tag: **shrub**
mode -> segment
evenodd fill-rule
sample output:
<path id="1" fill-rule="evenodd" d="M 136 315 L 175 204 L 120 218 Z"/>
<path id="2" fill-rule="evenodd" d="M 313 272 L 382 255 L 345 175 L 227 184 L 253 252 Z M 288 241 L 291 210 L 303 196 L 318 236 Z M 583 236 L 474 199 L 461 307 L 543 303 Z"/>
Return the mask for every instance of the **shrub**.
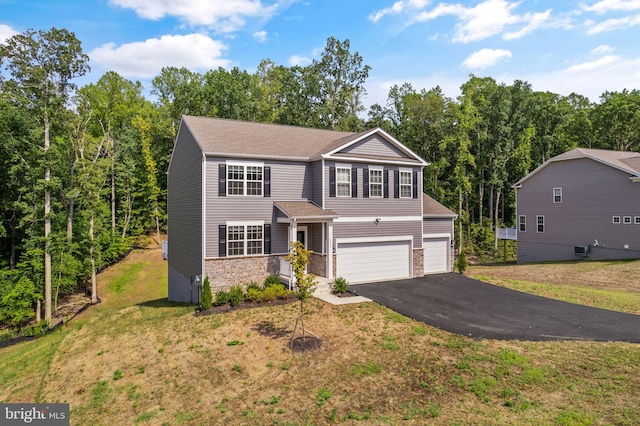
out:
<path id="1" fill-rule="evenodd" d="M 341 294 L 345 292 L 348 285 L 348 283 L 346 279 L 342 277 L 338 277 L 334 280 L 333 287 L 334 291 L 337 293 Z"/>
<path id="2" fill-rule="evenodd" d="M 276 299 L 277 297 L 277 291 L 278 287 L 276 286 L 269 286 L 271 287 L 266 287 L 262 292 L 262 296 L 261 301 L 264 302 L 272 301 Z"/>
<path id="3" fill-rule="evenodd" d="M 201 297 L 200 301 L 201 307 L 205 310 L 211 308 L 213 300 L 213 296 L 211 290 L 210 282 L 208 276 L 206 276 L 201 291 Z"/>
<path id="4" fill-rule="evenodd" d="M 294 296 L 294 291 L 286 288 L 282 284 L 278 286 L 274 286 L 276 289 L 276 297 L 279 299 L 288 299 Z"/>
<path id="5" fill-rule="evenodd" d="M 258 302 L 262 300 L 263 292 L 262 290 L 258 288 L 258 289 L 251 287 L 252 288 L 248 288 L 245 295 L 246 299 L 252 302 Z"/>
<path id="6" fill-rule="evenodd" d="M 230 298 L 229 293 L 224 290 L 220 290 L 216 292 L 215 305 L 217 306 L 221 306 L 229 302 Z"/>
<path id="7" fill-rule="evenodd" d="M 278 285 L 282 284 L 278 276 L 273 275 L 269 275 L 265 280 L 264 283 L 264 287 L 265 289 L 270 287 L 274 285 Z"/>
<path id="8" fill-rule="evenodd" d="M 467 267 L 467 265 L 464 251 L 461 251 L 456 261 L 456 265 L 458 269 L 459 273 L 464 274 L 465 271 Z"/>
<path id="9" fill-rule="evenodd" d="M 254 282 L 256 281 L 251 281 L 248 285 L 246 290 L 247 292 L 252 289 L 262 290 L 258 283 Z"/>
<path id="10" fill-rule="evenodd" d="M 229 299 L 231 306 L 237 306 L 241 303 L 244 298 L 244 291 L 242 287 L 238 285 L 231 287 L 229 291 Z"/>

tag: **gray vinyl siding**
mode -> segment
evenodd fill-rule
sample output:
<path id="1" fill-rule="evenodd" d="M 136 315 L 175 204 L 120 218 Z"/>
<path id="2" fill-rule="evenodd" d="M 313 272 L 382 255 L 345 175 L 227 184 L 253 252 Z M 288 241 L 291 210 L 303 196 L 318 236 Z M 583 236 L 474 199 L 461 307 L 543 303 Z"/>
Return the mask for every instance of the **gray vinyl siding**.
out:
<path id="1" fill-rule="evenodd" d="M 384 237 L 410 235 L 413 237 L 413 248 L 422 248 L 422 221 L 388 222 L 381 221 L 376 225 L 372 222 L 342 222 L 334 223 L 334 229 L 333 233 L 334 237 L 334 247 L 335 245 L 335 239 L 344 238 L 357 238 Z"/>
<path id="2" fill-rule="evenodd" d="M 226 163 L 224 158 L 207 157 L 206 162 L 206 241 L 206 258 L 218 257 L 219 225 L 224 224 L 228 221 L 264 221 L 264 223 L 272 224 L 272 253 L 281 252 L 282 246 L 279 239 L 282 233 L 280 228 L 276 229 L 277 213 L 273 205 L 274 201 L 307 201 L 311 196 L 311 175 L 308 170 L 307 163 L 264 161 L 263 165 L 271 167 L 271 196 L 218 196 L 219 163 Z M 287 252 L 286 247 L 283 252 Z"/>
<path id="3" fill-rule="evenodd" d="M 198 288 L 192 284 L 191 277 L 184 275 L 169 265 L 168 268 L 168 280 L 170 284 L 168 290 L 168 300 L 187 303 L 198 303 Z"/>
<path id="4" fill-rule="evenodd" d="M 338 154 L 342 153 L 366 155 L 371 155 L 401 158 L 408 158 L 408 156 L 393 144 L 387 141 L 379 135 L 375 134 L 368 137 L 338 152 Z"/>
<path id="5" fill-rule="evenodd" d="M 593 245 L 597 239 L 599 246 L 591 248 L 591 259 L 640 258 L 640 225 L 634 224 L 633 216 L 640 216 L 640 183 L 634 183 L 629 180 L 629 174 L 592 160 L 584 158 L 550 163 L 523 183 L 521 188 L 517 190 L 517 216 L 526 215 L 526 232 L 518 232 L 518 262 L 581 259 L 573 253 L 575 245 Z M 622 217 L 631 216 L 632 224 L 614 224 L 611 219 L 613 215 Z M 545 233 L 537 233 L 536 216 L 545 216 Z M 553 188 L 562 188 L 562 203 L 553 203 Z"/>
<path id="6" fill-rule="evenodd" d="M 271 229 L 271 254 L 287 254 L 288 250 L 288 245 L 289 237 L 288 233 L 289 229 L 289 225 L 286 223 L 277 223 L 273 222 Z"/>
<path id="7" fill-rule="evenodd" d="M 168 263 L 170 270 L 176 272 L 169 276 L 169 296 L 170 300 L 189 301 L 182 300 L 184 280 L 172 278 L 181 276 L 189 279 L 202 273 L 202 165 L 203 157 L 198 145 L 184 124 L 180 129 L 172 155 L 167 177 L 168 193 L 167 208 L 168 218 Z M 179 295 L 179 299 L 172 299 L 174 294 Z"/>
<path id="8" fill-rule="evenodd" d="M 325 189 L 325 203 L 324 208 L 333 210 L 342 217 L 355 216 L 422 216 L 422 169 L 418 167 L 410 168 L 409 167 L 385 166 L 384 169 L 389 171 L 389 198 L 363 198 L 363 171 L 369 165 L 359 163 L 339 162 L 325 161 L 324 185 Z M 342 165 L 348 165 L 357 168 L 357 197 L 329 197 L 330 186 L 329 181 L 329 167 L 341 166 Z M 418 171 L 418 198 L 394 198 L 394 170 L 409 169 Z"/>
<path id="9" fill-rule="evenodd" d="M 323 254 L 323 234 L 322 229 L 324 225 L 323 223 L 312 223 L 308 225 L 308 229 L 310 241 L 310 249 L 319 254 Z"/>
<path id="10" fill-rule="evenodd" d="M 323 193 L 322 176 L 322 161 L 317 161 L 309 164 L 309 168 L 311 177 L 312 185 L 312 195 L 311 200 L 319 206 L 322 206 L 323 199 L 322 198 Z"/>
<path id="11" fill-rule="evenodd" d="M 423 234 L 441 234 L 446 233 L 452 236 L 453 230 L 453 219 L 449 218 L 425 218 L 423 221 Z"/>

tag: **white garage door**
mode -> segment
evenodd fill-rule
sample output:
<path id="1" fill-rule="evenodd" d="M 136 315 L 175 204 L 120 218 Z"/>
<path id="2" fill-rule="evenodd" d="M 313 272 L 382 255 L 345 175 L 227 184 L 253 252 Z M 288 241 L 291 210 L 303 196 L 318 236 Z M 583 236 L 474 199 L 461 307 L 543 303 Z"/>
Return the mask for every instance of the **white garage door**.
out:
<path id="1" fill-rule="evenodd" d="M 426 238 L 423 240 L 424 254 L 424 272 L 429 273 L 448 272 L 448 258 L 449 242 L 448 238 Z"/>
<path id="2" fill-rule="evenodd" d="M 337 276 L 345 278 L 351 283 L 386 280 L 390 279 L 409 278 L 411 257 L 410 241 L 397 241 L 394 242 L 337 243 Z"/>

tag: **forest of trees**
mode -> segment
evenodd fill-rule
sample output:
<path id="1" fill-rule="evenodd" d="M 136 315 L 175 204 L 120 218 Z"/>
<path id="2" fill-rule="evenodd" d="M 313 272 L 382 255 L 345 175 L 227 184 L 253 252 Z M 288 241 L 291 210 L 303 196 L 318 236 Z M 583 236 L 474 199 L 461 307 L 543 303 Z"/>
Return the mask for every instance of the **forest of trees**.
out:
<path id="1" fill-rule="evenodd" d="M 147 232 L 159 239 L 166 226 L 166 172 L 181 114 L 185 114 L 341 130 L 358 131 L 379 126 L 430 162 L 424 173 L 425 191 L 461 216 L 457 239 L 464 235 L 465 250 L 492 254 L 494 227 L 513 224 L 514 195 L 509 186 L 551 157 L 576 147 L 628 150 L 640 150 L 640 91 L 606 92 L 596 103 L 578 94 L 568 96 L 536 91 L 523 80 L 506 85 L 488 77 L 470 76 L 457 99 L 448 98 L 439 87 L 418 91 L 409 84 L 391 87 L 386 105 L 364 106 L 365 86 L 370 68 L 359 54 L 351 51 L 350 42 L 329 38 L 320 59 L 307 66 L 283 66 L 265 58 L 253 74 L 239 68 L 210 70 L 203 74 L 182 68 L 166 67 L 150 83 L 151 100 L 144 97 L 142 85 L 110 71 L 85 87 L 76 87 L 74 80 L 90 72 L 88 57 L 83 53 L 80 41 L 68 30 L 54 28 L 15 35 L 0 46 L 0 326 L 21 326 L 41 312 L 48 321 L 61 298 L 87 284 L 96 303 L 96 272 L 132 249 Z"/>

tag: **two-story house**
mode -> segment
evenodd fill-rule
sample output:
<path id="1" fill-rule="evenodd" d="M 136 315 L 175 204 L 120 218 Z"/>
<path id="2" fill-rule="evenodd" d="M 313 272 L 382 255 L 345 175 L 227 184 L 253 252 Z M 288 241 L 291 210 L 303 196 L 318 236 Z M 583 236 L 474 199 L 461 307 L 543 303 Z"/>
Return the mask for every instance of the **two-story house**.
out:
<path id="1" fill-rule="evenodd" d="M 197 280 L 206 275 L 215 289 L 263 281 L 268 274 L 288 276 L 291 268 L 283 259 L 289 251 L 291 241 L 300 240 L 313 251 L 307 272 L 330 279 L 340 276 L 352 283 L 409 278 L 432 272 L 452 271 L 451 245 L 455 214 L 422 193 L 422 170 L 426 162 L 380 128 L 356 133 L 198 117 L 184 116 L 177 135 L 168 171 L 168 256 L 169 300 L 197 302 Z"/>
<path id="2" fill-rule="evenodd" d="M 640 153 L 578 148 L 552 158 L 512 186 L 516 191 L 518 263 L 527 262 L 591 259 L 640 259 Z"/>

